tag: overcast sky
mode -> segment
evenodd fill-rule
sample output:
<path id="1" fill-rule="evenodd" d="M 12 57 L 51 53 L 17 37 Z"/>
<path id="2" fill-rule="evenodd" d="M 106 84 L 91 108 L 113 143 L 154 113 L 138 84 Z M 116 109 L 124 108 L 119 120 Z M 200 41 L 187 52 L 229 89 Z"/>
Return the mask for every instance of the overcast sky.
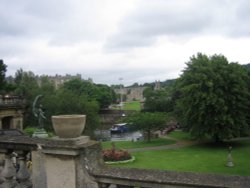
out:
<path id="1" fill-rule="evenodd" d="M 157 80 L 165 81 L 167 79 L 178 78 L 190 57 L 200 51 L 208 55 L 219 54 L 225 55 L 230 62 L 237 62 L 242 65 L 250 62 L 249 46 L 250 42 L 250 2 L 245 0 L 113 0 L 0 0 L 0 57 L 7 66 L 7 75 L 14 75 L 17 69 L 21 68 L 25 71 L 31 71 L 39 75 L 45 74 L 50 75 L 61 74 L 81 74 L 84 79 L 92 78 L 95 83 L 114 84 L 120 84 L 119 78 L 123 78 L 122 83 L 126 85 L 137 83 L 153 82 Z"/>

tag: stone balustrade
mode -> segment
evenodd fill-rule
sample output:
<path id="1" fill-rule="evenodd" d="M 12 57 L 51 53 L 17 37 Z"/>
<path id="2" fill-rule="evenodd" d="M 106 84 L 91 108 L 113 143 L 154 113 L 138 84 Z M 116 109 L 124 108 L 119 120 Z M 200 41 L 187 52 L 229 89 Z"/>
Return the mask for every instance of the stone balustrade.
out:
<path id="1" fill-rule="evenodd" d="M 86 136 L 70 139 L 34 139 L 23 135 L 15 136 L 10 136 L 4 135 L 0 137 L 0 155 L 4 161 L 0 162 L 0 188 L 27 188 L 31 187 L 36 188 L 136 188 L 199 188 L 250 188 L 250 176 L 233 176 L 184 172 L 179 172 L 141 169 L 119 168 L 107 167 L 103 162 L 101 155 L 101 147 L 99 142 L 92 141 Z M 27 169 L 27 157 L 31 152 L 32 164 L 32 171 Z"/>
<path id="2" fill-rule="evenodd" d="M 5 188 L 19 187 L 20 188 L 30 188 L 32 187 L 30 171 L 28 169 L 26 163 L 26 153 L 25 151 L 16 156 L 13 155 L 13 152 L 9 151 L 7 151 L 4 155 L 4 167 L 2 168 L 0 180 L 1 186 Z M 13 163 L 13 158 L 18 161 L 17 163 Z"/>
<path id="3" fill-rule="evenodd" d="M 25 100 L 19 96 L 13 96 L 5 95 L 7 96 L 0 95 L 0 107 L 4 108 L 3 107 L 7 108 L 5 107 L 20 106 L 24 106 L 25 104 Z"/>
<path id="4" fill-rule="evenodd" d="M 2 135 L 0 138 L 0 187 L 7 188 L 11 188 L 15 187 L 22 188 L 31 188 L 32 186 L 31 178 L 31 174 L 27 166 L 27 160 L 31 160 L 27 157 L 30 156 L 30 151 L 34 149 L 36 147 L 35 143 L 29 142 L 31 141 L 28 136 L 18 135 L 11 136 L 7 135 Z"/>
<path id="5" fill-rule="evenodd" d="M 203 188 L 246 188 L 250 187 L 250 177 L 238 176 L 231 176 L 211 174 L 205 174 L 186 172 L 163 171 L 157 170 L 136 169 L 130 168 L 104 168 L 97 172 L 92 172 L 92 174 L 95 178 L 98 183 L 100 188 L 162 188 Z"/>

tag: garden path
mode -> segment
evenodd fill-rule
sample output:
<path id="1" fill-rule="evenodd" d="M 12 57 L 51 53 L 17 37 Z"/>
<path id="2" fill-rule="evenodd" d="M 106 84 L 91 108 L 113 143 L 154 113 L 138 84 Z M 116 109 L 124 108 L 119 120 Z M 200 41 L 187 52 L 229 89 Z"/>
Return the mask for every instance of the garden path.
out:
<path id="1" fill-rule="evenodd" d="M 130 152 L 133 152 L 148 151 L 165 150 L 170 149 L 178 149 L 182 147 L 194 145 L 200 142 L 196 141 L 186 140 L 180 140 L 170 137 L 166 135 L 164 135 L 159 137 L 169 139 L 171 139 L 176 141 L 176 143 L 174 144 L 159 146 L 149 147 L 142 148 L 138 148 L 126 149 Z"/>
<path id="2" fill-rule="evenodd" d="M 190 146 L 201 143 L 201 142 L 193 140 L 180 140 L 170 137 L 166 135 L 161 135 L 160 137 L 162 138 L 171 139 L 176 141 L 176 143 L 174 144 L 160 146 L 148 147 L 142 148 L 138 148 L 126 149 L 130 152 L 133 152 L 148 151 L 165 150 L 172 149 L 178 149 L 183 147 Z M 233 141 L 244 140 L 249 140 L 250 138 L 250 137 L 243 137 L 239 138 L 235 138 L 231 140 Z"/>

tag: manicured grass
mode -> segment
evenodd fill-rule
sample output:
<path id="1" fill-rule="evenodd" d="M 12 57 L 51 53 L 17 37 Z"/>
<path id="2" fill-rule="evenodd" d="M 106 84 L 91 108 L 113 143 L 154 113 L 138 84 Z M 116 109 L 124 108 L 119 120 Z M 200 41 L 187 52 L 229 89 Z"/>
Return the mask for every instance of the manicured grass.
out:
<path id="1" fill-rule="evenodd" d="M 190 133 L 181 131 L 173 131 L 169 133 L 168 136 L 179 140 L 193 140 L 192 135 L 191 137 Z"/>
<path id="2" fill-rule="evenodd" d="M 214 144 L 204 144 L 172 150 L 153 151 L 139 152 L 135 152 L 131 154 L 137 159 L 132 163 L 120 165 L 115 165 L 117 166 L 139 168 L 156 169 L 167 170 L 182 171 L 186 171 L 206 173 L 215 173 L 237 175 L 250 175 L 250 164 L 249 160 L 250 152 L 250 140 L 244 141 L 237 141 L 229 143 L 224 144 L 219 146 Z M 233 158 L 233 163 L 236 165 L 232 168 L 226 167 L 228 151 L 227 149 L 229 145 L 233 146 L 232 154 Z"/>
<path id="3" fill-rule="evenodd" d="M 114 142 L 116 147 L 116 148 L 121 149 L 141 148 L 148 147 L 159 146 L 172 144 L 176 143 L 176 141 L 162 138 L 159 138 L 151 140 L 151 142 L 141 141 L 131 142 L 133 141 L 118 141 Z M 105 149 L 111 148 L 111 142 L 109 141 L 105 142 L 102 142 L 102 147 Z"/>
<path id="4" fill-rule="evenodd" d="M 125 105 L 121 108 L 124 110 L 133 110 L 140 111 L 141 110 L 141 106 L 139 101 L 133 101 L 131 102 L 124 102 L 123 105 Z"/>

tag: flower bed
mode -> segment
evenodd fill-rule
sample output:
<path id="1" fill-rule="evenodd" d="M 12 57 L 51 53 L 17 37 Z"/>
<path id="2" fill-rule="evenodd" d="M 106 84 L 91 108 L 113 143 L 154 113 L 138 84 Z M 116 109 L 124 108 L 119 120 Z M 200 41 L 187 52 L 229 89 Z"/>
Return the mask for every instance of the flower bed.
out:
<path id="1" fill-rule="evenodd" d="M 135 158 L 131 156 L 127 150 L 122 150 L 124 149 L 117 150 L 114 142 L 110 143 L 112 144 L 112 148 L 110 149 L 106 149 L 102 150 L 102 155 L 105 163 L 107 164 L 111 164 L 124 163 L 131 162 L 135 160 Z"/>
<path id="2" fill-rule="evenodd" d="M 135 159 L 134 155 L 133 157 L 132 155 L 131 159 L 122 161 L 107 161 L 104 163 L 109 164 L 123 164 L 133 162 Z"/>
<path id="3" fill-rule="evenodd" d="M 108 162 L 114 161 L 112 162 L 117 161 L 123 161 L 128 160 L 132 158 L 130 154 L 129 155 L 128 151 L 124 150 L 120 150 L 106 149 L 107 150 L 103 150 L 102 153 L 103 158 L 105 162 L 110 161 Z"/>

